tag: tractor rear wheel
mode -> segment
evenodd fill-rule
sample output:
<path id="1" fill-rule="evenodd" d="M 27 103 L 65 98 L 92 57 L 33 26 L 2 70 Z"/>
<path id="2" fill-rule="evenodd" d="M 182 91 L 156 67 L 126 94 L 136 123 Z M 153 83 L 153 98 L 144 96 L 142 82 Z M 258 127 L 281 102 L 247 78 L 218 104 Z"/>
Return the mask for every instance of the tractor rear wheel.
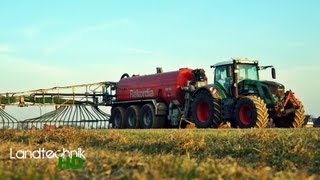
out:
<path id="1" fill-rule="evenodd" d="M 298 108 L 292 113 L 286 116 L 278 118 L 277 117 L 274 121 L 276 127 L 289 128 L 301 128 L 303 125 L 305 117 L 305 111 L 303 106 L 299 100 L 300 104 L 300 107 Z M 288 105 L 284 109 L 291 108 L 294 106 L 293 102 L 289 101 Z"/>
<path id="2" fill-rule="evenodd" d="M 258 128 L 263 128 L 267 127 L 268 119 L 269 113 L 268 115 L 268 110 L 265 103 L 264 102 L 261 98 L 253 95 L 243 97 L 238 100 L 236 105 L 235 108 L 235 124 L 241 128 L 253 128 L 251 127 Z"/>
<path id="3" fill-rule="evenodd" d="M 191 105 L 192 120 L 195 122 L 197 128 L 207 128 L 212 127 L 216 128 L 220 125 L 221 121 L 221 115 L 220 104 L 218 99 L 213 98 L 212 94 L 208 91 L 202 90 L 196 94 L 193 102 Z"/>
<path id="4" fill-rule="evenodd" d="M 146 128 L 144 129 L 151 128 L 163 128 L 165 123 L 165 117 L 163 116 L 156 116 L 155 114 L 155 110 L 153 105 L 151 104 L 146 104 L 141 108 L 140 115 L 140 124 L 141 128 Z"/>
<path id="5" fill-rule="evenodd" d="M 124 122 L 125 116 L 125 111 L 123 107 L 117 107 L 113 109 L 111 115 L 111 121 L 112 123 L 114 128 L 124 128 L 125 126 Z"/>
<path id="6" fill-rule="evenodd" d="M 126 127 L 131 129 L 136 128 L 140 127 L 139 126 L 140 110 L 139 106 L 135 105 L 132 105 L 128 107 L 126 111 L 125 118 L 125 123 Z"/>

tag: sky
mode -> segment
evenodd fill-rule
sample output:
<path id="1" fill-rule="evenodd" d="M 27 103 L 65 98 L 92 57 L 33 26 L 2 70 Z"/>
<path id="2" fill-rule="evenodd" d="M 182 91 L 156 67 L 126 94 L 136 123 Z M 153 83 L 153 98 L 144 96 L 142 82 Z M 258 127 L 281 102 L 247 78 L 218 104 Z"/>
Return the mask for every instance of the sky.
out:
<path id="1" fill-rule="evenodd" d="M 39 1 L 32 0 L 24 1 L 8 1 L 0 0 L 0 69 L 1 83 L 0 92 L 25 90 L 104 81 L 117 81 L 123 73 L 136 74 L 149 74 L 155 72 L 156 67 L 163 67 L 164 71 L 176 70 L 182 67 L 199 68 L 204 68 L 210 81 L 213 81 L 212 71 L 209 67 L 217 62 L 229 60 L 233 57 L 245 57 L 259 61 L 261 65 L 274 65 L 277 70 L 277 81 L 285 85 L 287 89 L 292 89 L 303 103 L 307 113 L 316 116 L 320 116 L 320 86 L 318 72 L 320 68 L 320 54 L 319 50 L 320 34 L 320 1 L 312 0 L 307 1 L 297 0 L 268 1 L 246 0 L 239 1 L 225 0 L 191 0 L 187 1 L 171 0 L 151 1 L 139 0 L 133 1 L 125 0 L 77 1 L 73 0 Z M 268 70 L 262 73 L 262 79 L 270 79 L 272 73 Z"/>

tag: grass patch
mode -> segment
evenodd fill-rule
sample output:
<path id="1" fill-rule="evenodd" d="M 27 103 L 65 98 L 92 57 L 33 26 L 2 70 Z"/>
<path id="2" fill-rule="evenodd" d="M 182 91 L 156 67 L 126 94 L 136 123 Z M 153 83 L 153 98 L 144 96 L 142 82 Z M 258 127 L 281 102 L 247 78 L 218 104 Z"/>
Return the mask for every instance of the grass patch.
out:
<path id="1" fill-rule="evenodd" d="M 318 179 L 320 174 L 320 130 L 312 128 L 295 129 L 173 129 L 131 130 L 83 130 L 69 128 L 53 131 L 35 130 L 31 131 L 13 130 L 0 130 L 0 178 L 31 179 L 81 178 L 88 179 L 93 177 L 99 178 L 149 179 L 151 178 L 204 179 L 296 179 Z M 23 149 L 32 150 L 40 148 L 55 150 L 64 148 L 75 149 L 80 147 L 85 150 L 86 159 L 83 168 L 78 170 L 58 170 L 57 159 L 36 159 L 14 160 L 9 159 L 9 149 L 18 150 Z"/>

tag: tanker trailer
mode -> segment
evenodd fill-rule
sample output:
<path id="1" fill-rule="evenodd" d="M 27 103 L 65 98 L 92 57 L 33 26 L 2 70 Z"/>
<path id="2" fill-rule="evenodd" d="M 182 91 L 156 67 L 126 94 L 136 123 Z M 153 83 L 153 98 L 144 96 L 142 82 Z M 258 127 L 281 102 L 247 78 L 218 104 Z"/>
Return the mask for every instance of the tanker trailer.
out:
<path id="1" fill-rule="evenodd" d="M 217 127 L 220 123 L 220 107 L 219 99 L 215 97 L 216 91 L 211 87 L 207 86 L 207 78 L 203 69 L 196 69 L 182 68 L 177 71 L 167 72 L 159 71 L 155 74 L 139 76 L 138 74 L 131 77 L 127 74 L 123 75 L 117 84 L 116 91 L 116 99 L 112 102 L 111 117 L 111 122 L 114 128 L 153 128 L 176 127 L 184 120 L 183 122 L 192 122 L 199 128 Z"/>

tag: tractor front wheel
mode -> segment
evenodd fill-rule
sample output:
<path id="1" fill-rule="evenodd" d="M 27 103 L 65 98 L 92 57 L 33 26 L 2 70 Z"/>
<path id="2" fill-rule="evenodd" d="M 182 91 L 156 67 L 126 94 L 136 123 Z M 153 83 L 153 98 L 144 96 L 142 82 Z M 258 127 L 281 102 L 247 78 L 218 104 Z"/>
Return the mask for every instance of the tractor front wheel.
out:
<path id="1" fill-rule="evenodd" d="M 251 95 L 252 96 L 249 96 L 243 97 L 238 100 L 236 105 L 235 108 L 235 118 L 234 116 L 236 126 L 240 127 L 241 128 L 253 128 L 251 127 L 258 128 L 263 128 L 267 127 L 268 119 L 268 110 L 263 100 L 259 97 Z"/>
<path id="2" fill-rule="evenodd" d="M 274 122 L 276 127 L 285 128 L 301 128 L 303 125 L 305 117 L 305 111 L 303 106 L 299 100 L 300 104 L 300 107 L 298 108 L 292 113 L 288 115 L 283 117 L 275 118 Z M 294 106 L 293 102 L 291 101 L 290 100 L 288 104 L 285 108 L 285 109 L 289 108 L 293 108 Z"/>

